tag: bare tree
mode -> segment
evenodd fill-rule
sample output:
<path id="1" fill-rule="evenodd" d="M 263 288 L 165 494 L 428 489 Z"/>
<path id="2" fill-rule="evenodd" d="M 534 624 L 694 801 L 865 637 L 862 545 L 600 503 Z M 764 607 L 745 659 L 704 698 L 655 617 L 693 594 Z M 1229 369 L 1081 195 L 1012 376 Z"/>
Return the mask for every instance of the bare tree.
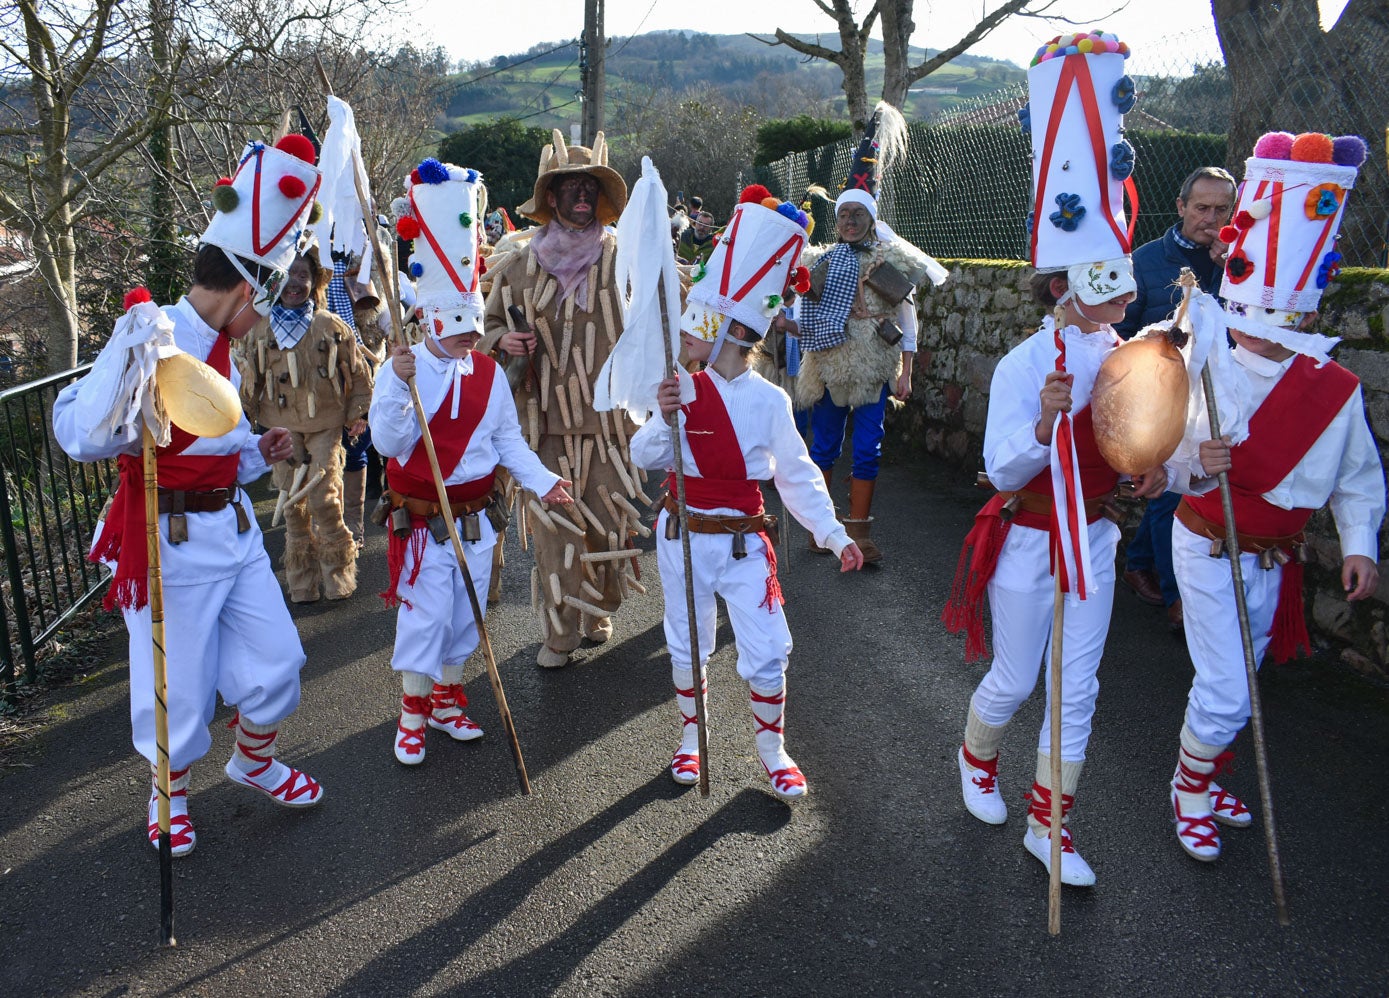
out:
<path id="1" fill-rule="evenodd" d="M 871 32 L 876 21 L 881 21 L 885 66 L 882 99 L 897 107 L 902 106 L 911 84 L 935 71 L 965 52 L 1011 16 L 1022 14 L 1039 16 L 1055 4 L 1055 0 L 1006 0 L 990 11 L 984 3 L 979 21 L 955 43 L 915 65 L 911 61 L 910 39 L 915 27 L 912 18 L 915 0 L 874 0 L 859 24 L 852 0 L 811 0 L 820 10 L 835 21 L 841 48 L 834 49 L 798 37 L 778 28 L 772 41 L 752 36 L 767 45 L 784 45 L 809 57 L 827 60 L 840 68 L 843 74 L 843 87 L 855 132 L 861 134 L 866 127 L 872 104 L 867 92 L 864 64 Z"/>
<path id="2" fill-rule="evenodd" d="M 1212 0 L 1212 10 L 1231 83 L 1227 164 L 1238 177 L 1258 135 L 1271 130 L 1361 135 L 1376 149 L 1389 105 L 1389 78 L 1383 71 L 1389 63 L 1389 5 L 1382 0 L 1350 0 L 1329 32 L 1321 30 L 1317 0 Z M 1379 254 L 1385 238 L 1384 212 L 1389 208 L 1389 180 L 1383 158 L 1372 154 L 1360 171 L 1355 197 L 1351 197 L 1340 239 L 1349 264 L 1383 265 Z"/>
<path id="3" fill-rule="evenodd" d="M 282 73 L 268 73 L 260 100 L 234 106 L 219 101 L 219 90 L 229 78 L 258 65 L 269 69 L 287 42 L 311 28 L 338 38 L 359 34 L 364 17 L 396 0 L 202 0 L 196 6 L 175 0 L 154 0 L 138 8 L 112 0 L 73 5 L 56 0 L 19 0 L 0 15 L 0 223 L 30 233 L 45 289 L 47 307 L 46 366 L 52 371 L 76 362 L 82 312 L 79 289 L 86 279 L 78 265 L 78 242 L 83 227 L 106 209 L 120 209 L 93 228 L 126 247 L 145 247 L 152 236 L 160 252 L 178 239 L 178 227 L 158 224 L 169 218 L 184 218 L 201 207 L 187 178 L 177 176 L 189 137 L 177 129 L 213 119 L 227 122 L 228 131 L 248 120 L 266 120 L 269 107 L 280 103 Z"/>

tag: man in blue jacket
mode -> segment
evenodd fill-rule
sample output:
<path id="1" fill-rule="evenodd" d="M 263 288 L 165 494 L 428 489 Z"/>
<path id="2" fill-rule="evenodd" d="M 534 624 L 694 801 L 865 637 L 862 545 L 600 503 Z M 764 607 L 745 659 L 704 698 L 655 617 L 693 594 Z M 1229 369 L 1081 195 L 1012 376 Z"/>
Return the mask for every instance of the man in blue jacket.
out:
<path id="1" fill-rule="evenodd" d="M 1138 293 L 1115 330 L 1126 339 L 1148 325 L 1161 321 L 1175 311 L 1182 294 L 1176 282 L 1182 268 L 1191 267 L 1203 292 L 1216 293 L 1228 248 L 1219 238 L 1220 229 L 1229 222 L 1235 200 L 1236 184 L 1229 172 L 1219 167 L 1200 167 L 1185 179 L 1176 203 L 1179 220 L 1162 236 L 1139 247 L 1132 255 Z M 1173 515 L 1181 496 L 1173 491 L 1148 501 L 1145 513 L 1126 552 L 1126 570 L 1122 579 L 1144 603 L 1166 607 L 1169 626 L 1175 633 L 1182 629 L 1181 602 L 1172 568 L 1171 539 Z"/>

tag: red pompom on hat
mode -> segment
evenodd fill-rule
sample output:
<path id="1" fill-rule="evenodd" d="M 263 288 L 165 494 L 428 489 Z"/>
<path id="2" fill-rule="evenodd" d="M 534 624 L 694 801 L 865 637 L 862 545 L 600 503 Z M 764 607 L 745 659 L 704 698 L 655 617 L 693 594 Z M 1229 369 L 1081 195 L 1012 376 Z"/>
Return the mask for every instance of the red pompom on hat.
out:
<path id="1" fill-rule="evenodd" d="M 278 188 L 287 198 L 295 199 L 303 196 L 307 189 L 305 182 L 296 176 L 284 175 L 278 180 Z"/>
<path id="2" fill-rule="evenodd" d="M 418 237 L 421 231 L 419 222 L 415 218 L 408 216 L 404 216 L 397 221 L 396 226 L 397 235 L 402 239 L 412 241 Z"/>
<path id="3" fill-rule="evenodd" d="M 1240 231 L 1235 225 L 1227 225 L 1222 227 L 1219 233 L 1219 241 L 1229 244 L 1234 243 L 1239 237 Z"/>
<path id="4" fill-rule="evenodd" d="M 1233 219 L 1233 223 L 1236 228 L 1241 230 L 1251 228 L 1254 224 L 1255 220 L 1248 210 L 1240 210 L 1235 215 Z"/>
<path id="5" fill-rule="evenodd" d="M 798 266 L 793 270 L 791 278 L 791 287 L 798 294 L 804 294 L 809 291 L 811 286 L 809 269 L 804 266 Z"/>
<path id="6" fill-rule="evenodd" d="M 149 290 L 143 286 L 139 286 L 127 292 L 123 299 L 123 311 L 128 311 L 133 307 L 138 304 L 152 301 L 152 296 Z"/>
<path id="7" fill-rule="evenodd" d="M 312 141 L 302 134 L 292 133 L 285 136 L 275 143 L 274 147 L 311 165 L 316 165 L 316 156 Z"/>
<path id="8" fill-rule="evenodd" d="M 231 186 L 233 182 L 232 182 L 231 178 L 225 176 L 220 178 L 215 182 L 214 187 L 227 186 Z"/>
<path id="9" fill-rule="evenodd" d="M 739 197 L 739 203 L 755 203 L 759 204 L 765 199 L 773 197 L 770 190 L 761 184 L 753 184 L 743 189 Z"/>

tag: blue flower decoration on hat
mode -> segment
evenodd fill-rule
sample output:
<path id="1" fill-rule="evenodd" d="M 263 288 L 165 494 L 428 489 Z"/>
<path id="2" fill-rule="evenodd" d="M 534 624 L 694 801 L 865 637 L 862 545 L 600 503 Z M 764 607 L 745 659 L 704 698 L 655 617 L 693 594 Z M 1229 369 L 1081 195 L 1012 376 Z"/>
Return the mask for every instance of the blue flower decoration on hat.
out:
<path id="1" fill-rule="evenodd" d="M 1025 226 L 1026 232 L 1030 235 L 1033 231 L 1035 224 L 1035 212 L 1029 211 L 1026 216 L 1025 221 Z"/>
<path id="2" fill-rule="evenodd" d="M 1023 131 L 1030 134 L 1031 128 L 1031 120 L 1030 103 L 1026 103 L 1020 107 L 1016 113 L 1021 127 Z"/>
<path id="3" fill-rule="evenodd" d="M 1086 209 L 1081 205 L 1081 196 L 1077 194 L 1060 193 L 1054 198 L 1059 210 L 1052 213 L 1049 217 L 1052 224 L 1066 232 L 1071 232 L 1075 231 L 1086 213 Z"/>
<path id="4" fill-rule="evenodd" d="M 1136 102 L 1136 88 L 1133 79 L 1126 74 L 1114 84 L 1111 94 L 1114 103 L 1121 113 L 1127 113 L 1132 110 Z"/>
<path id="5" fill-rule="evenodd" d="M 1334 215 L 1340 207 L 1339 202 L 1334 192 L 1327 190 L 1322 190 L 1320 194 L 1315 207 L 1315 213 L 1320 216 L 1325 216 Z"/>
<path id="6" fill-rule="evenodd" d="M 1110 171 L 1115 179 L 1121 181 L 1128 179 L 1133 173 L 1135 162 L 1135 152 L 1131 144 L 1126 140 L 1122 140 L 1111 148 Z"/>

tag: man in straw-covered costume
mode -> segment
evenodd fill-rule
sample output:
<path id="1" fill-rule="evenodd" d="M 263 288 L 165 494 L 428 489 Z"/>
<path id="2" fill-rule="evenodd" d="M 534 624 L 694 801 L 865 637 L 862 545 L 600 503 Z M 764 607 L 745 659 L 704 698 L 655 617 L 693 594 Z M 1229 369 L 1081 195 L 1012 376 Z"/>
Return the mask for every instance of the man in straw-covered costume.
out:
<path id="1" fill-rule="evenodd" d="M 532 588 L 543 636 L 536 660 L 544 668 L 564 666 L 583 638 L 602 643 L 612 635 L 610 615 L 621 604 L 626 586 L 623 560 L 581 560 L 576 553 L 625 549 L 637 519 L 636 502 L 649 503 L 636 468 L 630 462 L 627 442 L 635 427 L 623 410 L 599 413 L 593 409 L 592 383 L 622 331 L 621 301 L 612 276 L 617 240 L 603 228 L 617 219 L 626 204 L 627 189 L 620 176 L 607 165 L 607 148 L 600 132 L 592 149 L 566 145 L 558 129 L 544 150 L 532 198 L 517 211 L 541 224 L 524 249 L 507 254 L 491 272 L 492 288 L 487 300 L 485 348 L 505 355 L 525 436 L 544 464 L 574 482 L 575 506 L 557 512 L 545 510 L 531 490 L 521 492 L 518 508 L 528 530 L 536 565 Z"/>
<path id="2" fill-rule="evenodd" d="M 1039 665 L 1051 659 L 1052 625 L 1063 595 L 1059 728 L 1062 837 L 1059 882 L 1075 886 L 1093 886 L 1095 874 L 1073 845 L 1068 819 L 1084 765 L 1098 689 L 1097 674 L 1110 620 L 1115 579 L 1114 556 L 1120 531 L 1103 510 L 1121 478 L 1098 450 L 1091 400 L 1100 366 L 1120 342 L 1113 328 L 1135 293 L 1122 189 L 1132 170 L 1132 150 L 1122 138 L 1122 117 L 1133 104 L 1133 84 L 1123 69 L 1129 48 L 1108 34 L 1084 33 L 1057 39 L 1040 49 L 1029 71 L 1030 122 L 1033 152 L 1034 212 L 1029 218 L 1034 296 L 1049 310 L 1040 329 L 1001 359 L 991 381 L 983 457 L 989 481 L 1000 491 L 981 511 L 965 543 L 944 619 L 950 631 L 965 630 L 967 661 L 985 654 L 982 609 L 986 591 L 993 618 L 994 660 L 970 699 L 958 765 L 965 807 L 984 823 L 1003 824 L 1008 815 L 999 781 L 999 750 L 1006 726 L 1036 686 Z M 1050 871 L 1054 769 L 1051 749 L 1052 699 L 1048 696 L 1028 803 L 1024 847 Z M 1161 465 L 1133 476 L 1138 496 L 1161 494 L 1170 476 Z M 1047 669 L 1046 690 L 1053 693 L 1053 669 Z"/>
<path id="3" fill-rule="evenodd" d="M 714 649 L 716 595 L 724 599 L 738 647 L 738 672 L 749 684 L 757 753 L 777 796 L 791 800 L 806 794 L 807 781 L 784 747 L 786 672 L 792 642 L 784 613 L 773 538 L 775 518 L 766 517 L 759 481 L 774 480 L 781 500 L 815 539 L 840 557 L 843 571 L 860 569 L 864 557 L 837 520 L 822 477 L 811 461 L 795 426 L 788 395 L 751 370 L 749 353 L 766 334 L 781 305 L 806 240 L 807 215 L 755 184 L 744 191 L 702 278 L 691 288 L 680 326 L 687 355 L 707 366 L 695 376 L 671 377 L 661 383 L 657 398 L 664 417 L 680 410 L 683 466 L 701 667 Z M 683 735 L 669 768 L 675 782 L 694 785 L 700 777 L 690 628 L 686 601 L 678 596 L 687 586 L 672 470 L 657 527 L 657 554 L 666 601 L 664 623 Z M 632 457 L 641 467 L 669 471 L 674 467 L 674 442 L 667 418 L 652 418 L 632 437 Z"/>
<path id="4" fill-rule="evenodd" d="M 885 170 L 906 146 L 906 125 L 897 109 L 880 102 L 854 157 L 844 191 L 835 202 L 837 244 L 822 252 L 807 253 L 811 275 L 810 289 L 799 305 L 800 368 L 797 392 L 800 405 L 811 409 L 811 458 L 822 470 L 827 486 L 842 449 L 849 412 L 853 412 L 851 493 L 846 528 L 860 546 L 868 563 L 880 562 L 882 553 L 871 537 L 872 509 L 889 395 L 900 402 L 910 396 L 912 364 L 916 348 L 915 288 L 927 277 L 937 286 L 948 276 L 938 263 L 898 235 L 878 215 L 877 192 Z M 811 550 L 822 554 L 824 549 L 812 542 Z"/>
<path id="5" fill-rule="evenodd" d="M 1337 340 L 1302 330 L 1313 322 L 1323 289 L 1340 268 L 1334 240 L 1367 145 L 1356 136 L 1273 133 L 1260 137 L 1246 166 L 1233 220 L 1219 235 L 1230 247 L 1220 293 L 1225 303 L 1220 319 L 1237 346 L 1216 384 L 1224 449 L 1223 468 L 1228 468 L 1255 665 L 1269 652 L 1277 663 L 1309 650 L 1302 597 L 1302 563 L 1308 554 L 1303 530 L 1311 514 L 1329 502 L 1340 539 L 1342 584 L 1350 602 L 1368 598 L 1377 587 L 1377 535 L 1385 509 L 1384 476 L 1357 377 L 1326 357 Z M 1186 496 L 1178 507 L 1172 538 L 1174 568 L 1185 611 L 1186 639 L 1195 674 L 1179 739 L 1178 765 L 1170 788 L 1178 841 L 1187 854 L 1201 861 L 1216 860 L 1222 848 L 1217 823 L 1239 828 L 1253 823 L 1248 809 L 1213 778 L 1232 757 L 1229 747 L 1250 718 L 1251 705 L 1230 563 L 1223 548 L 1226 532 L 1221 498 L 1210 480 L 1205 494 Z M 1209 422 L 1202 411 L 1197 437 L 1210 438 Z"/>
<path id="6" fill-rule="evenodd" d="M 369 418 L 376 448 L 386 457 L 390 530 L 386 602 L 399 605 L 392 668 L 401 674 L 403 695 L 394 748 L 396 759 L 407 766 L 424 762 L 426 727 L 441 730 L 458 742 L 481 738 L 483 730 L 463 713 L 468 703 L 462 682 L 463 665 L 481 639 L 455 549 L 450 545 L 433 475 L 408 383 L 414 377 L 429 428 L 468 567 L 477 590 L 485 593 L 493 566 L 492 551 L 505 520 L 493 521 L 494 483 L 499 464 L 545 503 L 569 503 L 561 477 L 547 470 L 524 441 L 504 372 L 491 358 L 473 349 L 481 337 L 483 298 L 478 289 L 481 224 L 477 201 L 481 178 L 477 171 L 426 159 L 410 174 L 406 196 L 395 203 L 398 233 L 415 241 L 408 268 L 417 285 L 417 314 L 425 341 L 408 349 L 398 345 L 378 375 Z"/>
<path id="7" fill-rule="evenodd" d="M 275 578 L 248 498 L 239 488 L 294 452 L 289 432 L 278 428 L 257 437 L 243 414 L 235 430 L 217 438 L 201 438 L 174 425 L 169 443 L 159 449 L 159 551 L 167 627 L 165 649 L 169 663 L 167 694 L 173 855 L 187 855 L 197 843 L 186 800 L 190 765 L 207 752 L 217 694 L 235 709 L 236 750 L 224 769 L 229 778 L 291 808 L 317 804 L 324 793 L 316 780 L 274 758 L 280 723 L 298 706 L 304 653 Z M 193 262 L 192 287 L 177 304 L 160 309 L 147 301 L 128 311 L 88 375 L 61 392 L 54 405 L 54 433 L 67 454 L 81 461 L 119 458 L 121 482 L 98 533 L 91 557 L 115 564 L 107 607 L 121 607 L 129 633 L 131 709 L 134 746 L 153 765 L 156 760 L 152 647 L 140 462 L 140 416 L 125 405 L 145 358 L 176 348 L 201 360 L 234 386 L 240 381 L 230 359 L 230 341 L 244 337 L 276 302 L 319 185 L 311 143 L 292 134 L 272 148 L 255 141 L 246 147 L 233 178 L 219 182 L 213 198 L 217 210 Z M 149 838 L 156 844 L 156 795 L 149 804 Z M 162 384 L 161 392 L 190 389 Z"/>
<path id="8" fill-rule="evenodd" d="M 345 518 L 343 437 L 363 434 L 371 398 L 372 370 L 365 351 L 345 322 L 326 307 L 327 287 L 333 272 L 319 265 L 316 249 L 310 249 L 291 263 L 280 300 L 238 348 L 243 400 L 248 415 L 262 426 L 287 428 L 294 438 L 295 456 L 273 471 L 286 526 L 284 564 L 291 603 L 312 603 L 324 595 L 330 600 L 345 599 L 356 591 L 357 544 Z"/>

